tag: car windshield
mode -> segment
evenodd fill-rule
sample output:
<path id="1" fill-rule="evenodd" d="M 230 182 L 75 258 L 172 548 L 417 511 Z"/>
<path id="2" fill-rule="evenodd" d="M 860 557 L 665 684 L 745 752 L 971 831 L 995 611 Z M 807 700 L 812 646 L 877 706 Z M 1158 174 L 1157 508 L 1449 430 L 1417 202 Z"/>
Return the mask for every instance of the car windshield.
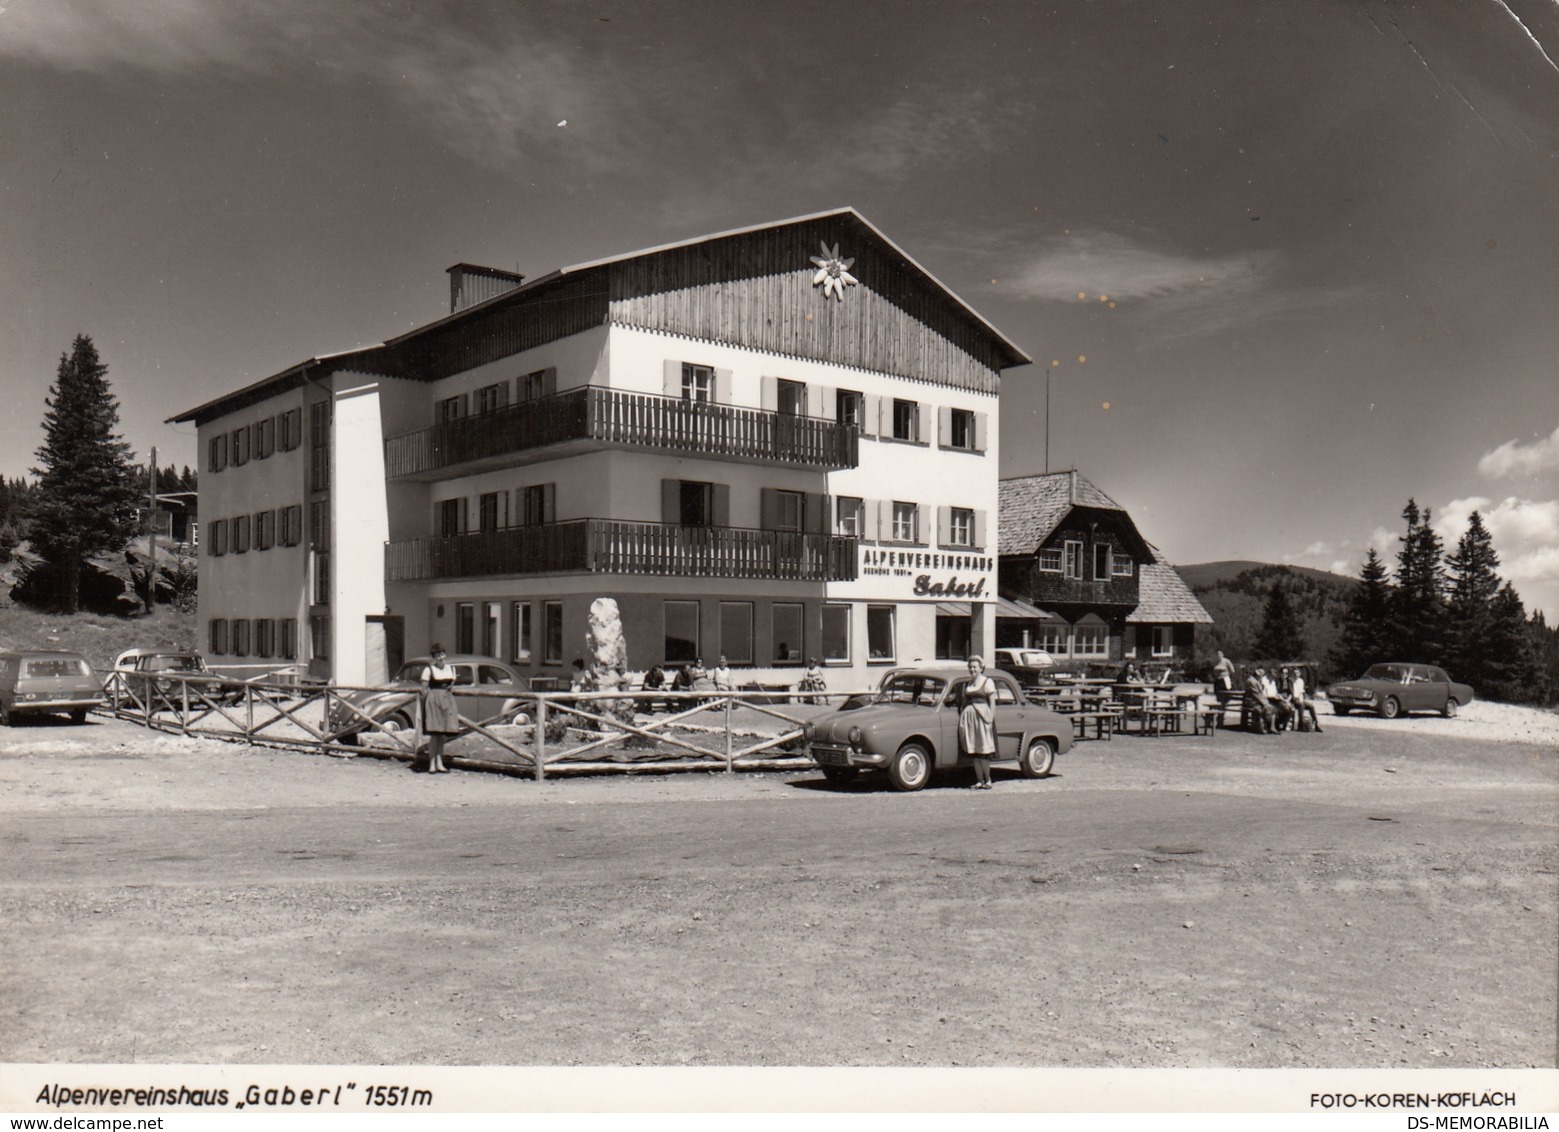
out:
<path id="1" fill-rule="evenodd" d="M 25 668 L 26 677 L 41 678 L 77 676 L 85 676 L 89 674 L 89 668 L 84 660 L 73 658 L 53 658 L 49 659 L 27 660 Z"/>
<path id="2" fill-rule="evenodd" d="M 404 664 L 396 675 L 395 682 L 400 683 L 420 683 L 427 666 L 426 662 L 415 661 Z"/>
<path id="3" fill-rule="evenodd" d="M 148 659 L 144 666 L 144 670 L 157 672 L 172 671 L 200 671 L 204 668 L 200 656 L 156 656 Z"/>
<path id="4" fill-rule="evenodd" d="M 1374 679 L 1401 683 L 1404 679 L 1404 670 L 1400 665 L 1386 664 L 1379 664 L 1369 667 L 1362 679 Z"/>
<path id="5" fill-rule="evenodd" d="M 1053 663 L 1048 653 L 1035 650 L 1026 650 L 1021 655 L 1023 665 L 1031 667 L 1047 667 Z"/>
<path id="6" fill-rule="evenodd" d="M 925 706 L 935 706 L 947 682 L 939 677 L 910 674 L 900 674 L 889 679 L 875 697 L 875 702 L 884 703 L 919 704 Z"/>

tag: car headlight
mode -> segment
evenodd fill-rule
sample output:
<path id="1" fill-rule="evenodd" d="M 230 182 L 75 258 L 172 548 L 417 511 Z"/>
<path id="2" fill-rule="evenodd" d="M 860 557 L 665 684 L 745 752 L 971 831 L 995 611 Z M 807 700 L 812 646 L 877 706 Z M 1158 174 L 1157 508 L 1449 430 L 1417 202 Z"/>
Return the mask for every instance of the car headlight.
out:
<path id="1" fill-rule="evenodd" d="M 847 736 L 849 744 L 853 747 L 860 747 L 862 743 L 863 733 L 860 727 L 856 726 L 852 726 L 849 730 Z"/>
<path id="2" fill-rule="evenodd" d="M 809 741 L 814 740 L 816 733 L 816 726 L 814 721 L 807 721 L 803 728 L 803 737 Z"/>

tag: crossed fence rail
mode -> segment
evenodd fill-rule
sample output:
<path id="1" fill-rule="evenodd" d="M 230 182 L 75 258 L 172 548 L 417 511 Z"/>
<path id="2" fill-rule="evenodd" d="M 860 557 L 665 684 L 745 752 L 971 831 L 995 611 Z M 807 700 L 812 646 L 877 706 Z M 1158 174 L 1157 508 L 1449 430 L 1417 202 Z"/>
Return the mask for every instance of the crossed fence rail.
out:
<path id="1" fill-rule="evenodd" d="M 445 752 L 460 767 L 545 779 L 548 773 L 661 769 L 792 769 L 815 765 L 799 746 L 806 719 L 775 704 L 817 704 L 847 698 L 851 693 L 752 691 L 648 691 L 542 692 L 457 688 L 462 705 L 458 739 L 477 734 L 497 750 Z M 409 731 L 360 708 L 351 698 L 356 693 L 385 693 L 383 688 L 312 683 L 285 673 L 239 682 L 218 675 L 169 672 L 147 679 L 116 671 L 105 685 L 106 706 L 113 716 L 156 730 L 239 742 L 314 750 L 340 757 L 415 758 L 423 740 L 419 712 L 412 710 L 417 724 Z M 778 722 L 776 734 L 758 734 L 732 721 L 738 711 Z M 468 711 L 472 701 L 493 705 L 491 714 Z M 639 708 L 666 708 L 666 715 Z"/>

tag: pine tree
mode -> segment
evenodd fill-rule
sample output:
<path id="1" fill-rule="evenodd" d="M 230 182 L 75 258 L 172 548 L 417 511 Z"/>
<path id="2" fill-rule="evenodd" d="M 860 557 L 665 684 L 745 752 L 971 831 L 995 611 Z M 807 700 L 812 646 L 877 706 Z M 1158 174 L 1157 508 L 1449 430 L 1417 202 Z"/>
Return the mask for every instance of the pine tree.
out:
<path id="1" fill-rule="evenodd" d="M 1402 514 L 1408 529 L 1400 541 L 1396 582 L 1390 610 L 1390 643 L 1397 660 L 1438 663 L 1444 654 L 1444 576 L 1441 540 L 1432 527 L 1429 508 L 1420 513 L 1414 501 L 1410 499 Z"/>
<path id="2" fill-rule="evenodd" d="M 128 447 L 117 434 L 119 408 L 106 380 L 107 370 L 89 336 L 77 335 L 70 354 L 62 355 L 44 414 L 45 441 L 36 454 L 41 466 L 33 471 L 40 478 L 30 514 L 29 535 L 33 548 L 59 572 L 61 610 L 72 613 L 79 607 L 81 570 L 87 559 L 101 552 L 122 550 L 137 525 L 137 489 L 131 477 Z"/>
<path id="3" fill-rule="evenodd" d="M 1485 683 L 1490 655 L 1489 629 L 1493 604 L 1500 588 L 1500 579 L 1496 572 L 1499 560 L 1480 514 L 1475 510 L 1469 518 L 1468 528 L 1447 560 L 1450 581 L 1448 607 L 1449 618 L 1445 664 L 1455 672 L 1455 678 L 1479 688 Z"/>
<path id="4" fill-rule="evenodd" d="M 1343 623 L 1340 638 L 1332 659 L 1337 671 L 1344 677 L 1359 675 L 1371 664 L 1384 660 L 1394 651 L 1390 646 L 1390 619 L 1392 593 L 1384 564 L 1373 547 L 1368 552 L 1361 571 L 1360 581 Z"/>
<path id="5" fill-rule="evenodd" d="M 1488 654 L 1485 682 L 1486 694 L 1495 699 L 1507 701 L 1532 701 L 1539 697 L 1539 665 L 1523 603 L 1511 585 L 1507 581 L 1499 590 L 1491 604 L 1489 622 L 1486 635 Z"/>
<path id="6" fill-rule="evenodd" d="M 1297 659 L 1304 650 L 1304 640 L 1299 615 L 1288 598 L 1287 588 L 1281 584 L 1273 586 L 1267 598 L 1262 627 L 1253 645 L 1253 651 L 1257 657 L 1280 661 Z"/>

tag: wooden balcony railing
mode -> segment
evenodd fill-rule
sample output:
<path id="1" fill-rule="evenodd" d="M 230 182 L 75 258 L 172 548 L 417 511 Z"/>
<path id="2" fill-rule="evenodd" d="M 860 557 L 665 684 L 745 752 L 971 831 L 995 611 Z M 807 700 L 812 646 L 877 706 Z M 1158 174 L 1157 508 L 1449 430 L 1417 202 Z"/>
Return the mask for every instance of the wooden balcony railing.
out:
<path id="1" fill-rule="evenodd" d="M 391 478 L 418 475 L 570 441 L 593 441 L 603 444 L 689 452 L 759 462 L 823 468 L 843 468 L 857 465 L 858 436 L 856 428 L 824 419 L 594 387 L 583 388 L 466 417 L 388 439 L 385 443 L 386 475 Z"/>
<path id="2" fill-rule="evenodd" d="M 549 573 L 597 573 L 775 580 L 832 581 L 854 580 L 857 567 L 856 539 L 824 535 L 724 527 L 697 527 L 596 519 L 582 519 L 551 524 L 397 541 L 386 544 L 386 579 L 391 582 Z"/>

